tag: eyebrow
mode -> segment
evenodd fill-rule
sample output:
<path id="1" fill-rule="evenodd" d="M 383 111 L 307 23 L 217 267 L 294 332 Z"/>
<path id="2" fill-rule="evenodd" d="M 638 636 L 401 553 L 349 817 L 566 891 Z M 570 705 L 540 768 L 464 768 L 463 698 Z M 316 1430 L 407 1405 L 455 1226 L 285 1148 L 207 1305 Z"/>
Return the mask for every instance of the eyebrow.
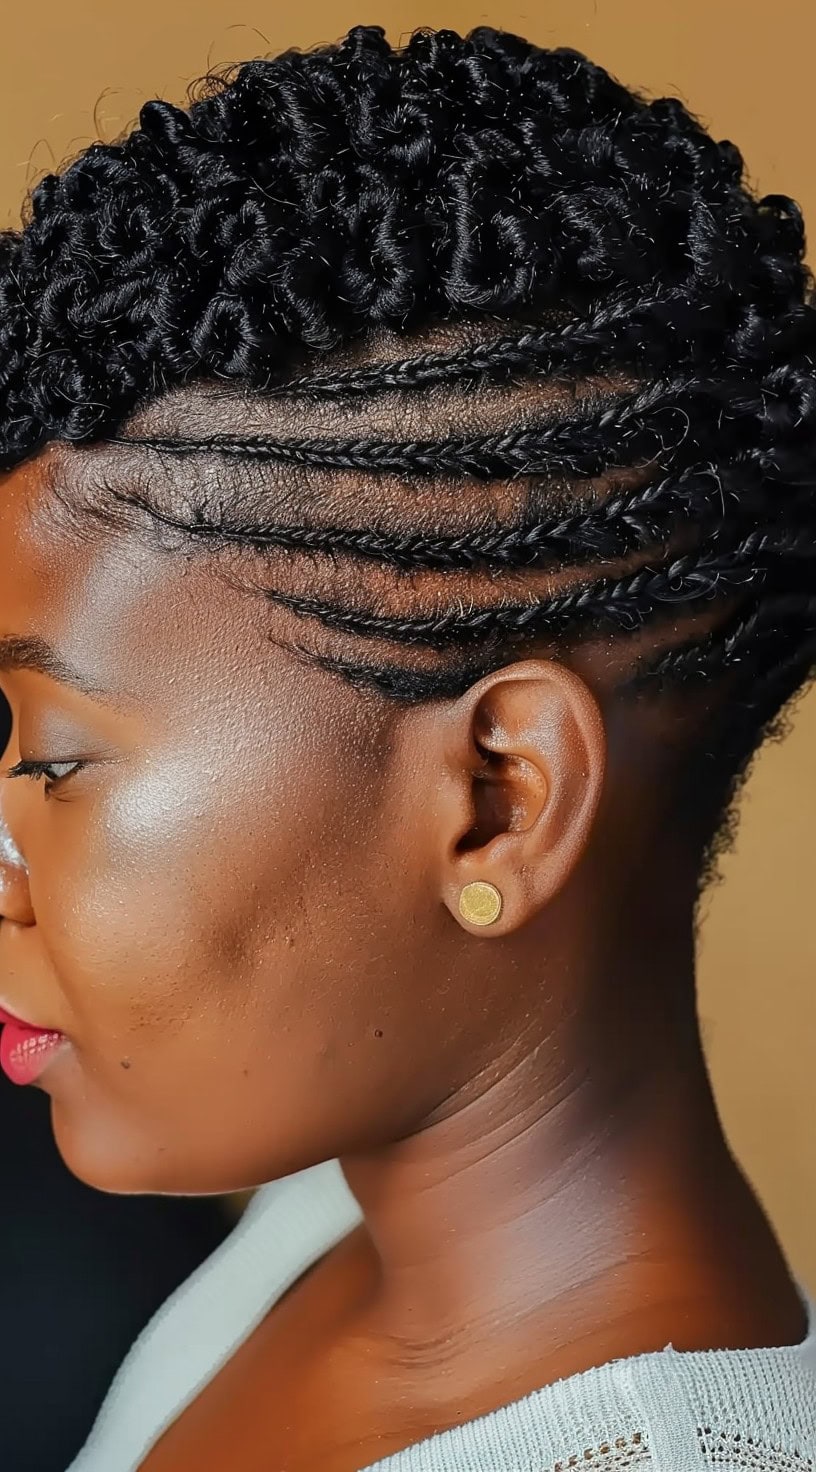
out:
<path id="1" fill-rule="evenodd" d="M 23 670 L 38 672 L 63 685 L 73 688 L 94 701 L 110 703 L 118 699 L 113 692 L 91 682 L 65 660 L 53 646 L 39 636 L 10 635 L 0 638 L 0 671 Z"/>

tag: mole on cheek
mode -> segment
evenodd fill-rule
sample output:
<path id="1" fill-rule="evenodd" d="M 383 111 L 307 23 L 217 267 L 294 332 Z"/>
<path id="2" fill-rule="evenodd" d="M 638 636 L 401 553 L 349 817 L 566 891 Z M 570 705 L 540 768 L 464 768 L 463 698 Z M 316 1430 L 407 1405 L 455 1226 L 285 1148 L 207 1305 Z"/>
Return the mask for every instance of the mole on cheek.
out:
<path id="1" fill-rule="evenodd" d="M 126 1058 L 121 1061 L 121 1067 L 124 1069 L 130 1069 L 131 1065 L 131 1061 Z"/>

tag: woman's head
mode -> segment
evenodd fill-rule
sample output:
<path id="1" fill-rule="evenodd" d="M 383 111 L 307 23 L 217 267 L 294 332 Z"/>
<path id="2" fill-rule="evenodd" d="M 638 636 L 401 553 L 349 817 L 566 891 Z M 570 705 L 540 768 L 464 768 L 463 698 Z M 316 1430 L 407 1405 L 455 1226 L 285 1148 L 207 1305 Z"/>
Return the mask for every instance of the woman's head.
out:
<path id="1" fill-rule="evenodd" d="M 568 1017 L 587 1018 L 588 1038 L 609 1005 L 597 978 L 623 967 L 690 916 L 699 872 L 747 759 L 816 656 L 814 313 L 796 206 L 747 193 L 736 148 L 710 139 L 677 101 L 640 99 L 581 57 L 492 31 L 419 33 L 393 51 L 377 28 L 356 28 L 339 46 L 252 63 L 209 87 L 187 112 L 155 101 L 123 143 L 97 147 L 35 189 L 22 232 L 5 235 L 0 253 L 0 539 L 7 569 L 0 608 L 14 726 L 7 760 L 50 763 L 47 784 L 7 780 L 1 807 L 10 839 L 0 873 L 0 1003 L 71 1039 L 45 1075 L 60 1148 L 79 1175 L 113 1189 L 212 1190 L 249 1183 L 399 1137 Z M 504 909 L 487 931 L 463 921 L 457 897 L 476 878 L 497 885 Z M 93 688 L 82 692 L 58 679 L 44 641 Z"/>

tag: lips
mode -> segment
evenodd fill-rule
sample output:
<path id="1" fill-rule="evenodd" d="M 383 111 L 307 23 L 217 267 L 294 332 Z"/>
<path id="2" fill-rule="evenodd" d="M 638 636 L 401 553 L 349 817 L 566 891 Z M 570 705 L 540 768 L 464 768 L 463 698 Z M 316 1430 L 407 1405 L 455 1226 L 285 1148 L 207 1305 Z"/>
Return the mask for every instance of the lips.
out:
<path id="1" fill-rule="evenodd" d="M 22 1019 L 4 1007 L 0 1006 L 0 1026 L 1 1026 L 7 1023 L 23 1023 L 23 1019 Z"/>
<path id="2" fill-rule="evenodd" d="M 10 1080 L 17 1085 L 29 1084 L 38 1079 L 54 1055 L 67 1041 L 65 1035 L 55 1030 L 35 1027 L 24 1022 L 4 1008 L 0 1007 L 0 1024 L 2 1031 L 0 1038 L 0 1066 Z"/>

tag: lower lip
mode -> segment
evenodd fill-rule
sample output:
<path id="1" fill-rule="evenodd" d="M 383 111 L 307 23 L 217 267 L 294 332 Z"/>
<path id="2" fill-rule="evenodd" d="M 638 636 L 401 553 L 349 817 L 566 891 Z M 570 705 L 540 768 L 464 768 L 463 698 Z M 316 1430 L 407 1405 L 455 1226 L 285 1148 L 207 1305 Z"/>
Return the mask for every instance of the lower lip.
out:
<path id="1" fill-rule="evenodd" d="M 31 1027 L 0 1012 L 2 1031 L 0 1038 L 0 1066 L 9 1079 L 17 1085 L 27 1085 L 37 1080 L 54 1056 L 67 1041 L 65 1035 L 59 1032 Z"/>

